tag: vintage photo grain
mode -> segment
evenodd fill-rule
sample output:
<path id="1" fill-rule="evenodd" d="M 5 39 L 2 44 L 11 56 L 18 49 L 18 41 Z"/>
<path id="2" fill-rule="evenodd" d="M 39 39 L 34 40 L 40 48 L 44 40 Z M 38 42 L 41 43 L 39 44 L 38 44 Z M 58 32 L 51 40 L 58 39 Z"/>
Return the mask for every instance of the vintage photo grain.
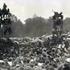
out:
<path id="1" fill-rule="evenodd" d="M 70 0 L 0 0 L 0 70 L 70 70 Z"/>

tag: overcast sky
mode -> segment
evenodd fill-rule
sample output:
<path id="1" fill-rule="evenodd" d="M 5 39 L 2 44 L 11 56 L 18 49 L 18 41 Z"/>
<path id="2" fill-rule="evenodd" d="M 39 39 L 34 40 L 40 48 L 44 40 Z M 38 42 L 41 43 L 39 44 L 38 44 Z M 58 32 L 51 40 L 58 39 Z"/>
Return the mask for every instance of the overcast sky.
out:
<path id="1" fill-rule="evenodd" d="M 29 17 L 31 17 L 35 14 L 39 16 L 41 16 L 47 18 L 53 15 L 53 11 L 52 10 L 61 12 L 62 11 L 65 17 L 70 17 L 70 0 L 0 0 L 0 7 L 2 7 L 3 3 L 6 3 L 11 12 L 12 13 L 18 17 L 20 19 L 22 20 L 20 21 L 24 22 L 25 19 Z"/>

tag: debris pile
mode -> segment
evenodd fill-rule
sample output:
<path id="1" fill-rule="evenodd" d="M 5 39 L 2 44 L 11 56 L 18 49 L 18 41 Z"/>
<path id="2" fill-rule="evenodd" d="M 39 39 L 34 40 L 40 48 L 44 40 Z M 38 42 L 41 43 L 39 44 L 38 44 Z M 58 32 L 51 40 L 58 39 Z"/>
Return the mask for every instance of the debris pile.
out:
<path id="1" fill-rule="evenodd" d="M 63 43 L 62 44 L 52 45 L 54 46 L 49 46 L 47 42 L 48 42 L 48 38 L 46 37 L 47 38 L 42 37 L 38 37 L 36 38 L 31 40 L 31 37 L 28 43 L 28 40 L 27 42 L 23 42 L 23 39 L 22 41 L 19 45 L 19 50 L 20 54 L 19 52 L 19 57 L 18 57 L 14 60 L 12 64 L 11 69 L 16 70 L 57 70 L 63 66 L 61 65 L 63 65 L 69 62 L 69 59 L 67 58 L 70 58 L 70 51 L 69 53 L 70 48 L 68 47 L 67 49 Z"/>

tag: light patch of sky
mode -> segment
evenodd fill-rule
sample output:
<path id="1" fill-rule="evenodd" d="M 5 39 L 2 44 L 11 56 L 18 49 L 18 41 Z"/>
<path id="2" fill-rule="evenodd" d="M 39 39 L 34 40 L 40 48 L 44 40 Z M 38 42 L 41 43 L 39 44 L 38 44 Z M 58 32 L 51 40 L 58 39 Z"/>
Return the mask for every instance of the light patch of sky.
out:
<path id="1" fill-rule="evenodd" d="M 70 17 L 70 6 L 69 8 L 70 4 L 70 0 L 0 0 L 0 7 L 2 7 L 3 3 L 5 3 L 9 6 L 7 7 L 11 9 L 9 10 L 14 14 L 20 19 L 21 19 L 21 20 L 24 24 L 24 21 L 26 18 L 33 17 L 34 14 L 38 14 L 36 15 L 41 16 L 47 18 L 53 15 L 53 11 L 56 11 L 61 12 L 62 11 L 65 17 Z"/>

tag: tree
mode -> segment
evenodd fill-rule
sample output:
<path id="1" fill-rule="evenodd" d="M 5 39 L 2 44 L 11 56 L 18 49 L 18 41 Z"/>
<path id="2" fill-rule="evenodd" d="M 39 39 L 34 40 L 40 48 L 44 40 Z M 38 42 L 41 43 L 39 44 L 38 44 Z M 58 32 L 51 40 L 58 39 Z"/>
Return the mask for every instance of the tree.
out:
<path id="1" fill-rule="evenodd" d="M 26 36 L 33 36 L 31 37 L 36 36 L 34 37 L 38 36 L 41 36 L 47 33 L 48 30 L 46 29 L 48 28 L 47 24 L 46 19 L 42 18 L 44 17 L 34 16 L 36 17 L 26 19 L 25 22 L 25 30 Z"/>
<path id="2" fill-rule="evenodd" d="M 7 4 L 6 6 L 5 2 L 2 9 L 0 9 L 0 18 L 1 16 L 0 21 L 1 19 L 0 23 L 1 21 L 0 27 L 2 31 L 1 30 L 2 36 L 7 35 L 8 32 L 9 36 L 12 32 L 11 27 L 11 19 L 10 18 L 11 14 L 9 9 L 7 9 Z"/>

